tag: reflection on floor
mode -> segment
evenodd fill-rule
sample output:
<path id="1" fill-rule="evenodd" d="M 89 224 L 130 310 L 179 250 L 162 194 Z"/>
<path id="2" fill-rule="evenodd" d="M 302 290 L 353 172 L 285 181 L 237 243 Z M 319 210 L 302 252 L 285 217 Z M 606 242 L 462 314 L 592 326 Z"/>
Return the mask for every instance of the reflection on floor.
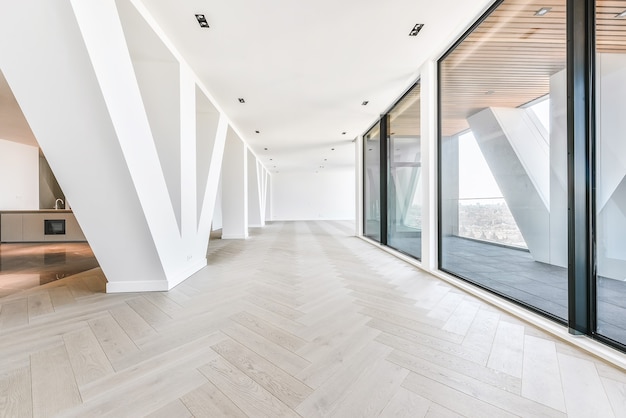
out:
<path id="1" fill-rule="evenodd" d="M 446 270 L 500 293 L 540 309 L 563 319 L 567 318 L 568 296 L 567 292 L 568 280 L 567 269 L 560 267 L 534 261 L 532 255 L 528 252 L 477 241 L 456 237 L 445 237 L 443 244 L 443 258 L 442 267 Z M 626 282 L 599 277 L 597 290 L 598 300 L 598 330 L 600 334 L 620 342 L 626 342 Z"/>
<path id="2" fill-rule="evenodd" d="M 41 285 L 65 277 L 98 267 L 98 264 L 88 243 L 80 242 L 71 242 L 67 243 L 7 243 L 0 244 L 0 298 L 19 291 Z"/>

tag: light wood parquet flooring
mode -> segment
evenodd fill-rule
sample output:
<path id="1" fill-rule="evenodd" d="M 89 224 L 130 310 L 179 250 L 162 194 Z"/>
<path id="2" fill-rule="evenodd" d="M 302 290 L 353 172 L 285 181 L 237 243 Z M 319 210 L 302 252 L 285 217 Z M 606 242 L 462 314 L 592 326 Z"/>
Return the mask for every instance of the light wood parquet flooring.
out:
<path id="1" fill-rule="evenodd" d="M 352 224 L 337 222 L 292 222 L 270 224 L 244 241 L 211 241 L 209 248 L 209 266 L 169 292 L 141 294 L 105 294 L 102 273 L 96 269 L 0 299 L 0 416 L 225 417 L 565 417 L 626 417 L 626 374 L 352 236 Z"/>

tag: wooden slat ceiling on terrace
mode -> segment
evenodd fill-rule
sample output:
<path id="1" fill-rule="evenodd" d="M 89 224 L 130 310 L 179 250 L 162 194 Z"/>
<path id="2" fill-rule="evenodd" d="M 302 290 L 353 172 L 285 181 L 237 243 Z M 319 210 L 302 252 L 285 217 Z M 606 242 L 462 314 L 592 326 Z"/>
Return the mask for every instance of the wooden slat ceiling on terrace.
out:
<path id="1" fill-rule="evenodd" d="M 390 128 L 389 135 L 397 137 L 419 137 L 421 133 L 420 130 L 420 85 L 418 84 L 410 89 L 394 107 L 389 112 Z M 366 140 L 378 140 L 379 131 L 378 124 L 365 134 Z"/>
<path id="2" fill-rule="evenodd" d="M 390 135 L 398 137 L 413 137 L 420 136 L 420 86 L 418 85 L 413 88 L 402 98 L 400 102 L 393 107 L 390 112 Z"/>
<path id="3" fill-rule="evenodd" d="M 442 134 L 446 137 L 468 129 L 467 117 L 489 106 L 517 107 L 532 101 L 549 93 L 549 77 L 564 69 L 566 60 L 566 0 L 506 0 L 489 16 L 453 51 L 441 63 Z M 626 19 L 614 17 L 626 9 L 626 1 L 597 1 L 597 47 L 599 52 L 614 53 L 626 53 Z M 535 12 L 544 7 L 551 7 L 550 11 L 543 16 L 535 16 Z"/>

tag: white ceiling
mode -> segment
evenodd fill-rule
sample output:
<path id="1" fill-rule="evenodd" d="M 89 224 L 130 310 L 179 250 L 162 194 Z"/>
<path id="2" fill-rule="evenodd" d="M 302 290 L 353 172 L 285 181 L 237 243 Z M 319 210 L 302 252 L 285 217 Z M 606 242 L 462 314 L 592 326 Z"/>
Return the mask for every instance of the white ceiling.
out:
<path id="1" fill-rule="evenodd" d="M 234 126 L 265 166 L 272 171 L 312 171 L 354 166 L 354 138 L 365 131 L 419 76 L 419 68 L 425 60 L 434 58 L 483 11 L 490 0 L 386 0 L 233 0 L 229 1 L 189 0 L 183 1 L 141 0 L 166 34 L 230 118 Z M 33 139 L 13 98 L 12 105 L 4 79 L 0 76 L 0 138 L 23 142 Z M 211 28 L 201 29 L 195 19 L 195 13 L 204 13 Z M 417 37 L 407 36 L 416 23 L 426 24 Z M 247 103 L 239 104 L 238 97 L 243 97 Z M 367 100 L 368 106 L 360 105 Z"/>
<path id="2" fill-rule="evenodd" d="M 386 0 L 248 0 L 226 1 L 190 0 L 183 2 L 142 0 L 161 27 L 198 75 L 254 152 L 272 172 L 297 170 L 312 171 L 354 165 L 354 138 L 365 131 L 418 77 L 420 65 L 450 43 L 485 7 L 486 0 Z M 210 28 L 200 28 L 193 14 L 205 14 Z M 425 23 L 418 37 L 407 36 L 416 23 Z M 238 97 L 245 98 L 246 104 L 239 104 Z M 367 106 L 360 105 L 364 101 L 370 101 Z"/>

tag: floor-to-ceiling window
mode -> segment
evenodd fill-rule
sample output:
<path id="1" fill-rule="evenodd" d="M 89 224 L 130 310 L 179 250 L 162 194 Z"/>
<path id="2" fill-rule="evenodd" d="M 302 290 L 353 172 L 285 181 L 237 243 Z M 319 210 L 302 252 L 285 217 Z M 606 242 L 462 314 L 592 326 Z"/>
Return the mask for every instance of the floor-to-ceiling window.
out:
<path id="1" fill-rule="evenodd" d="M 370 238 L 380 242 L 381 238 L 381 197 L 380 176 L 381 172 L 380 161 L 380 133 L 379 124 L 377 124 L 364 135 L 363 141 L 364 145 L 363 151 L 364 173 L 363 185 L 364 183 L 364 208 L 363 225 L 364 235 Z"/>
<path id="2" fill-rule="evenodd" d="M 597 333 L 626 345 L 626 165 L 626 1 L 614 1 L 598 0 L 596 4 L 596 139 L 596 200 L 597 309 Z"/>
<path id="3" fill-rule="evenodd" d="M 392 109 L 386 119 L 388 124 L 388 193 L 387 200 L 388 212 L 387 245 L 419 259 L 421 258 L 421 220 L 422 198 L 420 128 L 420 87 L 417 83 Z"/>
<path id="4" fill-rule="evenodd" d="M 547 4 L 522 0 L 505 0 L 497 3 L 439 62 L 440 137 L 439 146 L 440 221 L 439 262 L 441 269 L 562 320 L 567 319 L 568 212 L 567 177 L 566 0 L 551 1 Z"/>

